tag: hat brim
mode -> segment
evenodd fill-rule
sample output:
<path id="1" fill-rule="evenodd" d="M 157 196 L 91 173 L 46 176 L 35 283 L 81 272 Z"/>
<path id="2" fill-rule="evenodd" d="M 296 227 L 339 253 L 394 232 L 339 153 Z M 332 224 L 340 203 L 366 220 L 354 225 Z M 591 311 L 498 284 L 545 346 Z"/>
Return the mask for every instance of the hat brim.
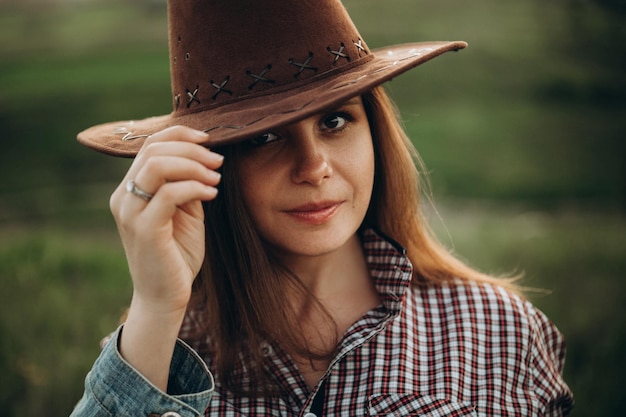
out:
<path id="1" fill-rule="evenodd" d="M 133 121 L 120 121 L 97 125 L 78 133 L 78 141 L 88 147 L 110 155 L 125 157 L 135 157 L 147 137 L 170 126 L 182 125 L 210 133 L 206 146 L 214 148 L 230 144 L 265 133 L 275 127 L 295 122 L 337 105 L 355 96 L 362 94 L 402 73 L 446 52 L 462 49 L 468 45 L 463 41 L 454 42 L 428 42 L 404 44 L 372 51 L 374 58 L 366 63 L 330 77 L 322 77 L 299 87 L 229 103 L 208 110 L 182 115 L 170 114 Z"/>

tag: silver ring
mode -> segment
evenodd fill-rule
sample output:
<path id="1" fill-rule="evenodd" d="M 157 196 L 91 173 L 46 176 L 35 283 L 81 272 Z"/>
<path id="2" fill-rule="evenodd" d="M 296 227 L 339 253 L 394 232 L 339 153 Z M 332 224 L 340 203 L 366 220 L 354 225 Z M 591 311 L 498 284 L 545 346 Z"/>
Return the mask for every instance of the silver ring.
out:
<path id="1" fill-rule="evenodd" d="M 141 198 L 146 201 L 150 201 L 154 195 L 144 191 L 137 186 L 134 181 L 135 180 L 130 179 L 126 184 L 126 190 L 131 193 Z"/>

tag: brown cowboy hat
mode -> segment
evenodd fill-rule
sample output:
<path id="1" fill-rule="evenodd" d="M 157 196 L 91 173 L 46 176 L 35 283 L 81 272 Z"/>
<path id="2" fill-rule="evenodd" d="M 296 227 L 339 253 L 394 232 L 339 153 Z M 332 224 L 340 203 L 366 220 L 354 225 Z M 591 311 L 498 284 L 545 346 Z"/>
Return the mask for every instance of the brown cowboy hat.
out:
<path id="1" fill-rule="evenodd" d="M 462 49 L 468 45 L 463 42 L 428 42 L 404 44 L 373 50 L 368 48 L 339 0 L 194 0 L 180 1 L 170 0 L 168 4 L 170 65 L 173 102 L 173 113 L 136 121 L 123 121 L 97 125 L 78 134 L 78 141 L 87 146 L 110 155 L 134 157 L 148 136 L 171 125 L 184 125 L 210 133 L 209 146 L 214 147 L 229 144 L 264 133 L 278 126 L 297 121 L 363 93 L 388 80 L 447 51 Z"/>

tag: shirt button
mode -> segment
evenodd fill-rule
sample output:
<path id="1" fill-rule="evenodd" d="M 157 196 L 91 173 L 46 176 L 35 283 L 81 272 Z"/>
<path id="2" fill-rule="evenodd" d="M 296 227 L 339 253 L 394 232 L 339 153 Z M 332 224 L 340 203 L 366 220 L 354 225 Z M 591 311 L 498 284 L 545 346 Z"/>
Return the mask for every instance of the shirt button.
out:
<path id="1" fill-rule="evenodd" d="M 273 349 L 269 343 L 265 341 L 261 343 L 261 347 L 260 347 L 262 355 L 265 357 L 269 357 L 273 355 Z"/>
<path id="2" fill-rule="evenodd" d="M 182 416 L 178 413 L 173 411 L 168 411 L 161 415 L 161 417 L 180 417 Z"/>
<path id="3" fill-rule="evenodd" d="M 307 413 L 303 416 L 306 417 L 317 417 L 316 414 L 310 412 L 308 413 Z"/>

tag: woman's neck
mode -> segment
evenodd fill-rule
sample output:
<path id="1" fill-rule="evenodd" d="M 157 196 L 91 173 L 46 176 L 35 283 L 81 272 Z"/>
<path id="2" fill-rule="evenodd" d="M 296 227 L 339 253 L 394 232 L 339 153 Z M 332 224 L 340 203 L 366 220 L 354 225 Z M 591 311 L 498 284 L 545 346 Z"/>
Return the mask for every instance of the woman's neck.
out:
<path id="1" fill-rule="evenodd" d="M 333 253 L 312 257 L 303 257 L 286 259 L 286 265 L 301 281 L 309 291 L 309 296 L 299 296 L 289 297 L 295 302 L 294 309 L 308 346 L 314 351 L 333 351 L 349 327 L 366 313 L 380 304 L 380 300 L 371 277 L 361 243 L 357 235 L 354 235 L 343 247 Z M 312 387 L 326 370 L 329 361 L 311 361 L 307 358 L 299 357 L 291 352 L 308 385 Z"/>
<path id="2" fill-rule="evenodd" d="M 361 243 L 356 233 L 342 246 L 333 252 L 312 256 L 307 256 L 287 254 L 279 254 L 279 259 L 291 272 L 295 274 L 304 285 L 318 298 L 325 298 L 328 293 L 334 293 L 337 286 L 345 285 L 347 281 L 362 280 L 364 275 L 369 279 L 369 274 Z"/>

